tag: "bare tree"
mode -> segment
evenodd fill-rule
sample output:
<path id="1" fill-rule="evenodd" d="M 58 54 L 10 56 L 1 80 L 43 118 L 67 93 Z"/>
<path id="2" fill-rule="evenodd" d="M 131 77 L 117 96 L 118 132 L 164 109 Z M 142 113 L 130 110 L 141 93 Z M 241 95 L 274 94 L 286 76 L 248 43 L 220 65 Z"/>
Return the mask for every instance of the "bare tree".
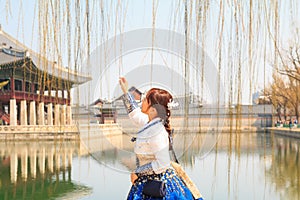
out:
<path id="1" fill-rule="evenodd" d="M 300 80 L 300 46 L 294 46 L 289 48 L 288 52 L 285 57 L 286 58 L 284 62 L 283 60 L 283 69 L 277 71 L 282 75 L 286 75 L 290 78 L 294 79 L 299 82 Z"/>
<path id="2" fill-rule="evenodd" d="M 275 108 L 283 108 L 286 112 L 286 108 L 289 108 L 291 112 L 295 116 L 297 120 L 299 119 L 300 93 L 300 34 L 299 29 L 296 29 L 294 38 L 288 50 L 279 53 L 282 63 L 282 68 L 278 71 L 280 75 L 286 75 L 284 76 L 274 75 L 273 78 L 274 82 L 271 86 L 273 95 L 272 97 L 275 102 L 276 99 L 276 105 L 273 104 Z M 285 105 L 281 103 L 287 103 Z M 276 95 L 277 97 L 273 96 Z"/>
<path id="3" fill-rule="evenodd" d="M 282 76 L 279 76 L 275 74 L 273 76 L 273 82 L 269 87 L 265 88 L 264 93 L 264 95 L 268 97 L 269 98 L 271 103 L 276 110 L 277 112 L 278 119 L 281 120 L 282 111 L 283 109 L 284 120 L 286 120 L 287 115 L 287 111 L 289 99 L 287 94 L 289 90 L 287 85 L 284 80 Z"/>

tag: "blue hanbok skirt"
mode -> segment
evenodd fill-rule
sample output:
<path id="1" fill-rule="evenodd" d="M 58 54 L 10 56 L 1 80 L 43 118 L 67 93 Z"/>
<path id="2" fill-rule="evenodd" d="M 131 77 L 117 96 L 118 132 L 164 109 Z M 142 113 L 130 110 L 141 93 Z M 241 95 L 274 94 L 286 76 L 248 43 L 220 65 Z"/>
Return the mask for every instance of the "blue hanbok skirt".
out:
<path id="1" fill-rule="evenodd" d="M 140 176 L 135 182 L 132 186 L 128 195 L 127 200 L 194 200 L 194 199 L 191 192 L 190 191 L 185 185 L 181 179 L 177 176 L 175 171 L 171 168 L 169 169 L 168 169 L 164 172 L 160 174 L 156 174 L 144 176 Z M 166 188 L 166 193 L 165 197 L 161 198 L 155 198 L 147 196 L 142 193 L 144 185 L 148 180 L 160 180 L 165 182 Z M 201 198 L 197 200 L 204 200 Z"/>

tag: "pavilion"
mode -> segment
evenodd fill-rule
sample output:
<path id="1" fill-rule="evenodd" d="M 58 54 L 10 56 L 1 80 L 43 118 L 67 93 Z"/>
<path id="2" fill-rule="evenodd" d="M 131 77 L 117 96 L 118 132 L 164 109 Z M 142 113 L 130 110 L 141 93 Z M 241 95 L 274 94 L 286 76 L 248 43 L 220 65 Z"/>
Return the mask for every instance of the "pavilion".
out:
<path id="1" fill-rule="evenodd" d="M 71 100 L 70 91 L 74 84 L 79 85 L 91 80 L 91 78 L 80 73 L 77 73 L 69 68 L 61 66 L 55 62 L 49 61 L 44 57 L 28 48 L 24 45 L 2 30 L 0 25 L 0 123 L 12 126 L 41 125 L 56 126 L 72 125 L 72 113 L 70 104 Z"/>

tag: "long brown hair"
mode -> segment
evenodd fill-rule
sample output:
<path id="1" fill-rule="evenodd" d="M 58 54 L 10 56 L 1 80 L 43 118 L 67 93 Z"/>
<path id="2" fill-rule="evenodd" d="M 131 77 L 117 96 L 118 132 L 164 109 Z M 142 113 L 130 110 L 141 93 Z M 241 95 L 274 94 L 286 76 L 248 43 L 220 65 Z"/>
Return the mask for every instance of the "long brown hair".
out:
<path id="1" fill-rule="evenodd" d="M 164 121 L 164 124 L 165 128 L 169 135 L 171 134 L 171 128 L 169 118 L 171 114 L 171 112 L 169 108 L 168 107 L 168 103 L 172 101 L 173 99 L 172 95 L 167 91 L 163 89 L 156 88 L 152 88 L 147 92 L 146 99 L 148 101 L 149 105 L 149 107 L 153 107 L 157 110 L 158 116 L 159 117 Z"/>

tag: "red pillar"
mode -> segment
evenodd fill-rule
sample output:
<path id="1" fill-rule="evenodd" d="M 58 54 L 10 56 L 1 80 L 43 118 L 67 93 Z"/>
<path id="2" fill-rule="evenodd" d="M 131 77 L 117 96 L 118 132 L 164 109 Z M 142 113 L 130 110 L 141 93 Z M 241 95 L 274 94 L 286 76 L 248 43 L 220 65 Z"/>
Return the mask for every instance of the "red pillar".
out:
<path id="1" fill-rule="evenodd" d="M 22 82 L 22 87 L 23 95 L 23 99 L 26 99 L 25 94 L 26 90 L 25 92 L 26 88 L 25 90 L 26 86 L 26 84 L 25 77 Z"/>
<path id="2" fill-rule="evenodd" d="M 31 94 L 35 93 L 34 92 L 35 87 L 33 82 L 31 82 Z"/>
<path id="3" fill-rule="evenodd" d="M 22 91 L 25 92 L 25 88 L 26 84 L 25 79 L 23 79 L 22 84 Z"/>
<path id="4" fill-rule="evenodd" d="M 70 105 L 70 99 L 71 101 L 70 93 L 70 89 L 67 89 L 67 105 Z"/>
<path id="5" fill-rule="evenodd" d="M 63 104 L 66 105 L 67 103 L 67 102 L 65 98 L 64 91 L 65 93 L 64 88 L 62 88 L 61 92 L 62 90 L 62 94 Z"/>

